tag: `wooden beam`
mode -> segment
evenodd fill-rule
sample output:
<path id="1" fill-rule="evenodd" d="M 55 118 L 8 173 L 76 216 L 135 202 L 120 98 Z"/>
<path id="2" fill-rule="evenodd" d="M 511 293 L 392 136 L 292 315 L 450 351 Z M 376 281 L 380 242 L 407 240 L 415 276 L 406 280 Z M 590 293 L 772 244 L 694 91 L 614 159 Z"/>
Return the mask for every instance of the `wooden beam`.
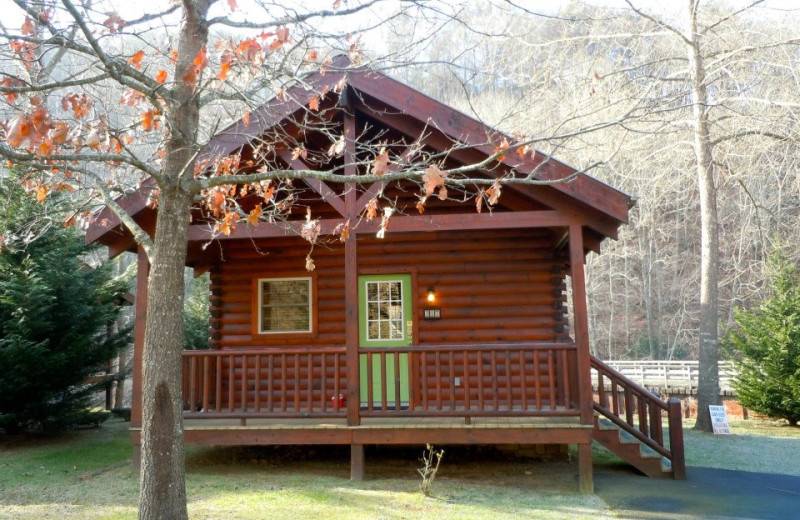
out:
<path id="1" fill-rule="evenodd" d="M 546 211 L 509 212 L 495 213 L 480 213 L 404 216 L 396 216 L 390 220 L 388 228 L 389 232 L 409 232 L 501 229 L 551 227 L 567 226 L 576 220 L 567 217 L 556 211 Z M 377 219 L 369 222 L 362 221 L 354 229 L 357 234 L 378 232 L 380 224 Z"/>
<path id="2" fill-rule="evenodd" d="M 575 342 L 577 350 L 577 372 L 579 393 L 578 400 L 581 413 L 581 423 L 587 425 L 593 424 L 593 399 L 591 382 L 587 302 L 586 293 L 584 265 L 584 252 L 582 226 L 578 224 L 570 224 L 570 270 L 572 282 Z"/>
<path id="3" fill-rule="evenodd" d="M 313 178 L 303 178 L 304 182 L 321 196 L 323 200 L 329 204 L 342 216 L 346 216 L 346 212 L 345 205 L 341 198 L 322 180 Z M 293 170 L 308 170 L 310 169 L 302 160 L 293 158 L 291 153 L 287 150 L 279 151 L 279 155 Z"/>
<path id="4" fill-rule="evenodd" d="M 352 233 L 345 243 L 345 312 L 346 363 L 347 383 L 347 423 L 352 426 L 360 424 L 360 362 L 358 350 L 360 345 L 358 310 L 358 278 L 357 235 Z M 356 158 L 356 126 L 354 114 L 345 107 L 344 116 L 344 130 L 345 146 L 344 161 L 345 175 L 355 177 L 357 173 Z M 345 189 L 345 196 L 346 218 L 351 222 L 356 222 L 357 217 L 356 200 L 356 187 L 355 183 L 348 183 Z"/>
<path id="5" fill-rule="evenodd" d="M 593 475 L 592 452 L 591 443 L 582 443 L 578 445 L 579 484 L 579 489 L 581 493 L 590 494 L 594 492 L 593 481 Z"/>
<path id="6" fill-rule="evenodd" d="M 490 213 L 482 213 L 400 216 L 392 217 L 388 228 L 390 232 L 424 232 L 431 231 L 476 230 L 565 227 L 577 221 L 554 210 L 538 211 Z M 248 224 L 240 224 L 231 234 L 214 236 L 213 229 L 205 225 L 191 225 L 189 232 L 189 241 L 196 241 L 250 239 L 283 237 L 288 236 L 299 236 L 304 222 L 299 221 L 275 223 L 262 223 L 255 227 Z M 380 225 L 377 219 L 372 221 L 357 221 L 357 212 L 354 218 L 349 219 L 357 224 L 350 229 L 352 234 L 363 234 L 376 233 Z M 320 219 L 321 235 L 334 234 L 337 227 L 344 223 L 344 219 Z"/>
<path id="7" fill-rule="evenodd" d="M 138 249 L 135 309 L 133 365 L 132 382 L 131 427 L 140 427 L 142 423 L 142 360 L 144 344 L 147 306 L 147 290 L 150 266 L 148 257 L 141 245 Z"/>
<path id="8" fill-rule="evenodd" d="M 364 444 L 351 444 L 351 475 L 350 479 L 354 481 L 360 481 L 364 480 L 365 474 L 365 465 Z"/>

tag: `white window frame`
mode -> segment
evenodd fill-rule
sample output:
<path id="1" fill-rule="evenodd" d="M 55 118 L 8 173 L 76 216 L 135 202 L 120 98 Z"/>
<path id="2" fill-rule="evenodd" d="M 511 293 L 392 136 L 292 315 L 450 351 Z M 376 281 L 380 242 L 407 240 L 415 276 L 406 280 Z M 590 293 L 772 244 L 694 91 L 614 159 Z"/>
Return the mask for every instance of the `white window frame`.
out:
<path id="1" fill-rule="evenodd" d="M 286 277 L 282 278 L 258 278 L 257 283 L 258 300 L 257 304 L 258 334 L 263 335 L 288 334 L 297 334 L 312 333 L 314 325 L 314 318 L 313 314 L 314 310 L 314 285 L 312 277 Z M 266 331 L 262 329 L 263 323 L 263 282 L 277 282 L 279 281 L 306 281 L 308 285 L 308 329 L 292 330 L 281 330 L 277 331 L 269 330 Z"/>

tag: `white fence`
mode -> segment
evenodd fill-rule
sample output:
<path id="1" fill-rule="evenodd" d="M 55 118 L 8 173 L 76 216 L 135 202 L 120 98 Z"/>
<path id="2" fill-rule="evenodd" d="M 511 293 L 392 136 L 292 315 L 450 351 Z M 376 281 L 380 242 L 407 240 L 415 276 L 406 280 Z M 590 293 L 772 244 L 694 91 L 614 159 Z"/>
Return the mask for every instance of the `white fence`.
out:
<path id="1" fill-rule="evenodd" d="M 651 390 L 686 394 L 691 395 L 697 392 L 699 373 L 699 361 L 691 361 L 642 360 L 644 361 L 603 361 L 607 364 L 624 375 Z M 729 395 L 734 393 L 731 382 L 736 373 L 731 362 L 719 362 L 720 393 Z M 596 385 L 597 378 L 592 378 Z"/>

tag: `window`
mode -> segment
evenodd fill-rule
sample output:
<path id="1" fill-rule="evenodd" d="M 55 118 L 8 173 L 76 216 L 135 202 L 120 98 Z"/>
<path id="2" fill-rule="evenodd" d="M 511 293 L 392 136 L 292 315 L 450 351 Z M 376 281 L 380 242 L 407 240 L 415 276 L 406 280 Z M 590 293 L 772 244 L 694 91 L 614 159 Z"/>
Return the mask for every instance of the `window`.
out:
<path id="1" fill-rule="evenodd" d="M 312 278 L 281 278 L 279 279 L 259 279 L 257 288 L 258 296 L 258 334 L 289 333 L 312 333 Z"/>
<path id="2" fill-rule="evenodd" d="M 412 344 L 413 319 L 411 305 L 411 276 L 404 274 L 395 275 L 363 275 L 359 277 L 359 324 L 361 344 L 365 346 L 404 346 Z"/>

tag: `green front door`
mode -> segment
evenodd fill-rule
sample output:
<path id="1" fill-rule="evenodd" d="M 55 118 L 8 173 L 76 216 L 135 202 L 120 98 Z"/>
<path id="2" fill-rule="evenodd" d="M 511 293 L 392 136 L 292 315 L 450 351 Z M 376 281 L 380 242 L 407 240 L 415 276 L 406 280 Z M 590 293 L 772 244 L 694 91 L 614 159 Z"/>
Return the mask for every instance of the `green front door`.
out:
<path id="1" fill-rule="evenodd" d="M 412 345 L 413 324 L 411 275 L 406 274 L 370 275 L 359 276 L 359 323 L 360 343 L 361 347 L 403 347 Z M 386 392 L 387 406 L 394 408 L 396 401 L 396 381 L 399 377 L 401 405 L 409 402 L 409 365 L 407 353 L 400 354 L 396 368 L 394 355 L 385 355 L 386 369 Z M 382 377 L 381 356 L 377 353 L 372 355 L 372 366 L 368 367 L 367 354 L 360 355 L 360 394 L 362 406 L 368 403 L 368 370 L 372 371 L 373 404 L 378 405 L 382 403 L 384 383 Z"/>

